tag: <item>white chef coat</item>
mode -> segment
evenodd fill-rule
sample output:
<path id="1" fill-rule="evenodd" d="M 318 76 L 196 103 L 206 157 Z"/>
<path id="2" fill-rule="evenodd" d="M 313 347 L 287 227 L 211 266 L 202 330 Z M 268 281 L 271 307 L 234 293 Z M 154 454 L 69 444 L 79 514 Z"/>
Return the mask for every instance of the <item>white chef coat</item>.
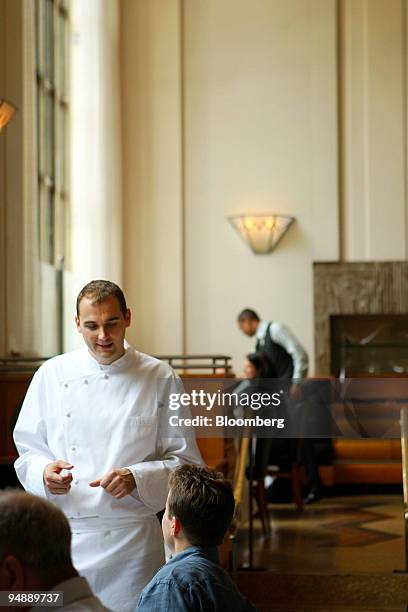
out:
<path id="1" fill-rule="evenodd" d="M 161 531 L 155 513 L 164 508 L 167 494 L 167 479 L 169 471 L 182 463 L 202 463 L 194 438 L 159 438 L 158 427 L 161 393 L 183 392 L 181 382 L 169 365 L 127 346 L 125 354 L 110 365 L 100 365 L 90 354 L 86 348 L 55 357 L 45 362 L 33 377 L 14 431 L 14 439 L 20 456 L 14 464 L 17 474 L 26 491 L 49 498 L 64 511 L 70 521 L 73 534 L 73 559 L 79 572 L 87 578 L 96 593 L 108 607 L 126 612 L 125 599 L 134 608 L 139 593 L 163 561 L 163 545 Z M 129 467 L 136 480 L 136 490 L 119 501 L 100 487 L 92 488 L 88 482 L 100 478 L 112 468 Z M 72 486 L 68 495 L 51 495 L 43 484 L 43 471 L 47 464 L 59 458 L 74 465 Z M 131 557 L 133 565 L 130 576 L 126 575 Z"/>

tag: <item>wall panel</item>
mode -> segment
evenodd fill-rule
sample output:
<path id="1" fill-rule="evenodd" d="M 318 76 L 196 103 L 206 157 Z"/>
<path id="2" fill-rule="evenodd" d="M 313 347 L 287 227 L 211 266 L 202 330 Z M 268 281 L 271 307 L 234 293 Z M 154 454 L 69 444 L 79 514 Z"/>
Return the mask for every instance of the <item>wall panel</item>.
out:
<path id="1" fill-rule="evenodd" d="M 181 353 L 183 344 L 182 322 L 183 318 L 183 229 L 181 145 L 182 141 L 181 88 L 181 57 L 180 2 L 164 0 L 121 0 L 121 18 L 122 118 L 123 237 L 124 287 L 134 311 L 134 322 L 129 331 L 129 338 L 143 350 L 153 353 Z"/>
<path id="2" fill-rule="evenodd" d="M 346 261 L 384 261 L 406 258 L 406 117 L 405 98 L 406 76 L 404 71 L 406 47 L 404 22 L 405 14 L 405 3 L 398 0 L 340 0 L 341 66 L 342 165 L 343 169 L 342 201 L 343 233 L 343 254 Z"/>

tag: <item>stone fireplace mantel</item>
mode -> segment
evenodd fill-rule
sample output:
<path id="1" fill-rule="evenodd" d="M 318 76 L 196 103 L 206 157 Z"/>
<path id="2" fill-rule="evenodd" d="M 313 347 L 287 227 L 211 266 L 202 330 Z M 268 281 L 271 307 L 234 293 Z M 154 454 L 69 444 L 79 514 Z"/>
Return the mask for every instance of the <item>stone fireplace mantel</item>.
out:
<path id="1" fill-rule="evenodd" d="M 346 263 L 314 263 L 314 296 L 316 376 L 326 376 L 331 374 L 330 361 L 330 315 L 365 314 L 408 314 L 408 262 L 368 262 Z"/>

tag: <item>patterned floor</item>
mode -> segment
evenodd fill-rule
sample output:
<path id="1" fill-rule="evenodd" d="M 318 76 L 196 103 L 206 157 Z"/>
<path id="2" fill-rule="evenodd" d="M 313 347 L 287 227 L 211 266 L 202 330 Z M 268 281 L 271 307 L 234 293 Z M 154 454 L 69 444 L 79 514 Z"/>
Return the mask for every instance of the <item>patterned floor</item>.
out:
<path id="1" fill-rule="evenodd" d="M 254 521 L 254 566 L 280 573 L 313 573 L 322 574 L 367 572 L 372 573 L 385 573 L 404 569 L 404 540 L 403 501 L 400 495 L 367 495 L 362 496 L 326 498 L 306 508 L 304 514 L 299 516 L 291 504 L 270 504 L 272 531 L 271 539 L 267 540 L 262 535 L 259 519 Z M 247 529 L 239 533 L 238 558 L 239 565 L 245 565 L 248 561 L 248 544 Z"/>

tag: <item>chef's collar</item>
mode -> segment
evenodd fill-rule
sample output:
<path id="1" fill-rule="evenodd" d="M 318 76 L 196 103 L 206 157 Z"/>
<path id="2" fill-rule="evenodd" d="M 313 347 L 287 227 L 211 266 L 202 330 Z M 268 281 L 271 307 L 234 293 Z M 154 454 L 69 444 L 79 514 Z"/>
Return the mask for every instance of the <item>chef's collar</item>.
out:
<path id="1" fill-rule="evenodd" d="M 134 352 L 131 346 L 125 340 L 124 343 L 125 353 L 121 357 L 110 364 L 102 364 L 98 362 L 88 349 L 87 354 L 88 358 L 93 368 L 105 371 L 113 369 L 122 369 L 126 367 L 130 362 L 132 358 L 132 355 Z"/>

